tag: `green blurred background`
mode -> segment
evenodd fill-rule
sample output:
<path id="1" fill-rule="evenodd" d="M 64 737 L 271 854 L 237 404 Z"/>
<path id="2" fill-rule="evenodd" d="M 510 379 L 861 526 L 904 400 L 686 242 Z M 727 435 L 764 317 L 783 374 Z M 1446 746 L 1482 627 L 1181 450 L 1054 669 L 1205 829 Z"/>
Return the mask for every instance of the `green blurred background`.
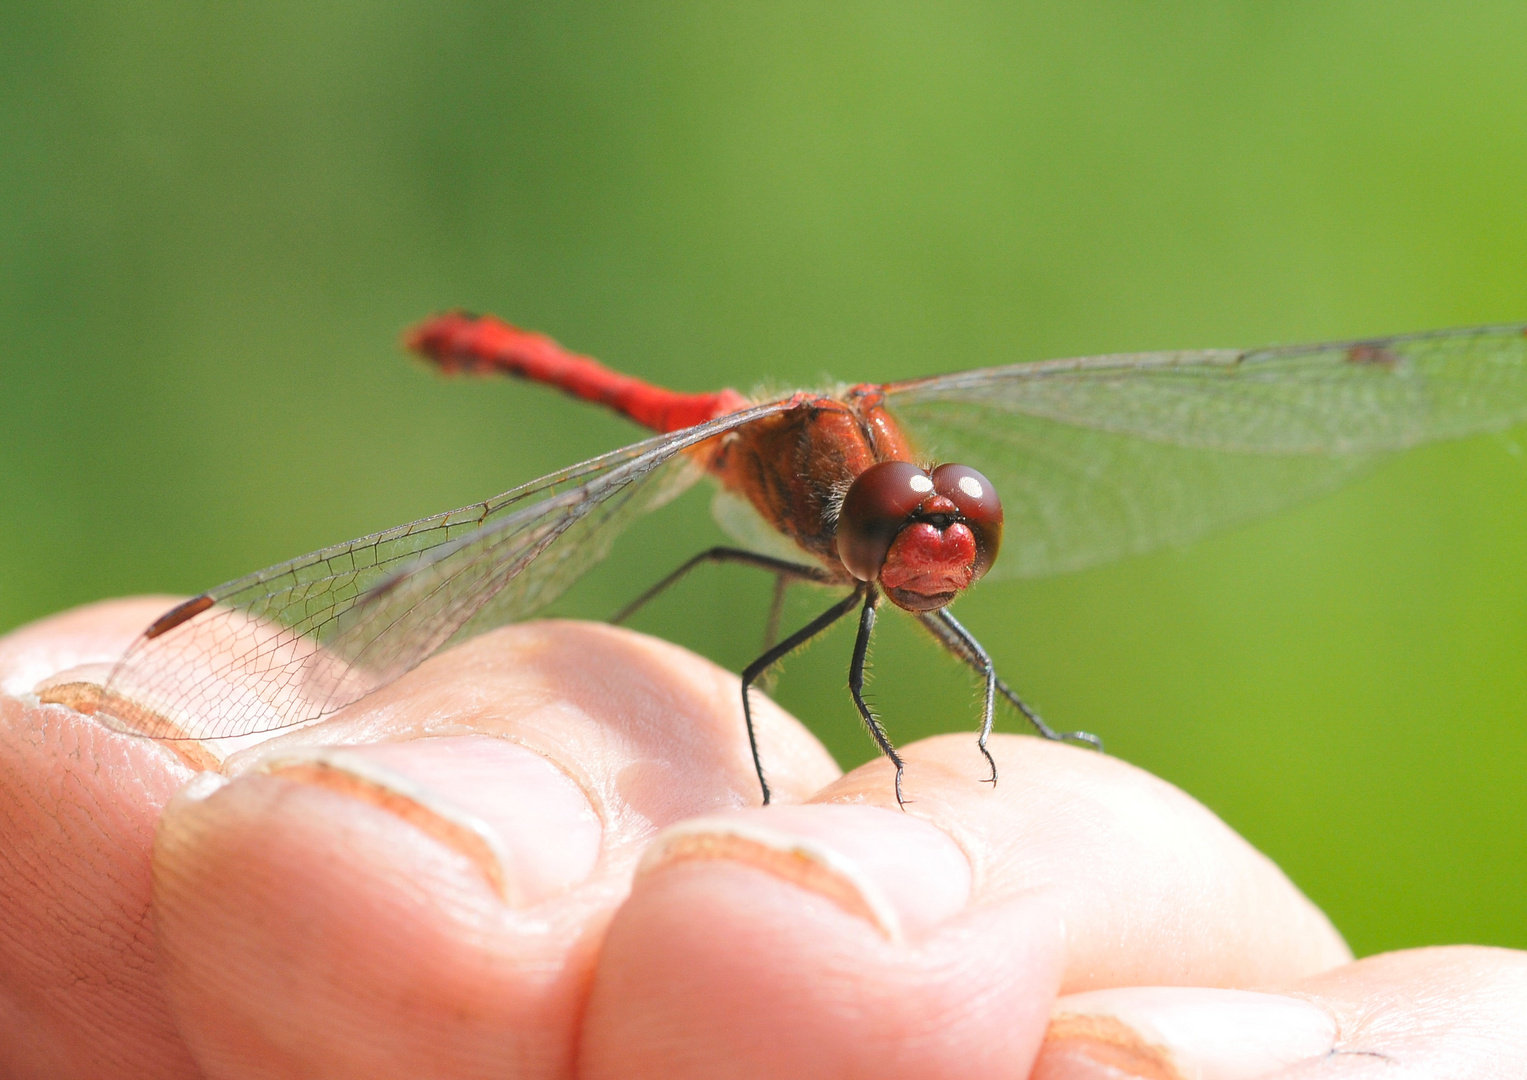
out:
<path id="1" fill-rule="evenodd" d="M 1527 6 L 1517 3 L 832 4 L 115 3 L 3 5 L 0 27 L 0 631 L 72 604 L 138 591 L 190 592 L 302 551 L 470 501 L 636 438 L 634 428 L 535 387 L 437 378 L 396 351 L 401 327 L 446 306 L 490 310 L 637 373 L 687 389 L 895 378 L 1024 359 L 1120 350 L 1293 342 L 1527 318 Z M 1056 579 L 976 589 L 959 612 L 1053 722 L 1099 731 L 1113 751 L 1187 788 L 1283 865 L 1363 952 L 1449 940 L 1527 946 L 1527 574 L 1527 464 L 1511 432 L 1414 452 L 1339 494 L 1187 547 Z M 876 649 L 876 698 L 900 740 L 973 724 L 974 686 L 901 619 L 887 619 Z M 715 570 L 649 611 L 640 625 L 739 668 L 756 647 L 768 589 L 739 570 Z M 646 522 L 568 605 L 597 615 L 718 535 L 697 495 Z M 843 687 L 847 629 L 790 662 L 777 694 L 850 765 L 871 756 Z"/>

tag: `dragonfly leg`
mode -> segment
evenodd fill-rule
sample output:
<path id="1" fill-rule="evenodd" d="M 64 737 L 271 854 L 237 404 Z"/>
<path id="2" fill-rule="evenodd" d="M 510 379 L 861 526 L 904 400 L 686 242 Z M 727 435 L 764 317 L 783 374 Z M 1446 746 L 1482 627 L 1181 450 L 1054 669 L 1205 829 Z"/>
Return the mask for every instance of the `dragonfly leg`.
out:
<path id="1" fill-rule="evenodd" d="M 997 780 L 997 767 L 987 745 L 994 721 L 995 695 L 998 680 L 991 659 L 979 642 L 945 609 L 940 609 L 934 617 L 942 628 L 950 634 L 950 639 L 946 644 L 957 644 L 960 652 L 972 668 L 982 675 L 984 682 L 984 696 L 981 727 L 978 737 L 978 748 L 988 763 L 990 774 L 985 782 L 995 785 Z"/>
<path id="2" fill-rule="evenodd" d="M 879 598 L 878 590 L 871 584 L 866 591 L 849 674 L 849 687 L 855 703 L 867 727 L 882 752 L 895 766 L 895 793 L 898 804 L 904 811 L 906 803 L 902 790 L 904 762 L 890 741 L 882 725 L 862 696 L 868 646 L 876 619 L 876 608 Z"/>
<path id="3" fill-rule="evenodd" d="M 749 744 L 762 792 L 763 804 L 768 805 L 771 800 L 770 791 L 763 772 L 751 710 L 749 690 L 758 677 L 780 659 L 829 627 L 849 611 L 860 600 L 863 590 L 861 585 L 842 600 L 835 604 L 805 626 L 768 650 L 744 669 L 741 678 L 741 689 L 743 710 Z"/>
<path id="4" fill-rule="evenodd" d="M 735 563 L 773 571 L 778 577 L 828 584 L 836 582 L 836 578 L 823 568 L 799 564 L 737 548 L 713 547 L 694 556 L 628 604 L 609 620 L 613 625 L 621 625 L 639 610 L 702 563 Z"/>
<path id="5" fill-rule="evenodd" d="M 783 573 L 777 573 L 775 579 L 775 585 L 768 616 L 766 622 L 763 646 L 765 650 L 771 648 L 777 639 L 787 590 L 792 579 L 790 575 Z"/>
<path id="6" fill-rule="evenodd" d="M 778 573 L 775 577 L 774 590 L 766 623 L 762 647 L 766 651 L 770 649 L 778 639 L 780 623 L 787 591 L 792 579 L 788 574 Z M 760 676 L 757 685 L 766 693 L 772 694 L 777 674 L 776 670 L 772 669 Z"/>
<path id="7" fill-rule="evenodd" d="M 984 673 L 982 663 L 968 648 L 975 641 L 945 608 L 939 611 L 916 616 L 922 624 L 944 648 L 980 673 Z M 1083 731 L 1059 732 L 1052 728 L 999 676 L 995 676 L 996 691 L 1007 699 L 1034 728 L 1037 734 L 1048 740 L 1072 742 L 1086 745 L 1100 752 L 1104 749 L 1102 740 L 1094 734 Z M 958 632 L 948 624 L 958 627 Z"/>

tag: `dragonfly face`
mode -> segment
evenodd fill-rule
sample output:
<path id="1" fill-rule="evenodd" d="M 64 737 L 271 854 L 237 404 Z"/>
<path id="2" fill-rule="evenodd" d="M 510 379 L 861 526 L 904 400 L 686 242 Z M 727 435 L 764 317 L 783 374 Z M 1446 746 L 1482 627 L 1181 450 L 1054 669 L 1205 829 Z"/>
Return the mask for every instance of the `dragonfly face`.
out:
<path id="1" fill-rule="evenodd" d="M 912 612 L 932 611 L 947 606 L 958 593 L 982 576 L 994 561 L 1000 544 L 1004 512 L 994 487 L 986 477 L 968 466 L 944 463 L 930 472 L 905 461 L 886 461 L 872 466 L 857 477 L 845 495 L 837 524 L 837 550 L 844 567 L 859 581 L 879 581 L 892 603 Z"/>

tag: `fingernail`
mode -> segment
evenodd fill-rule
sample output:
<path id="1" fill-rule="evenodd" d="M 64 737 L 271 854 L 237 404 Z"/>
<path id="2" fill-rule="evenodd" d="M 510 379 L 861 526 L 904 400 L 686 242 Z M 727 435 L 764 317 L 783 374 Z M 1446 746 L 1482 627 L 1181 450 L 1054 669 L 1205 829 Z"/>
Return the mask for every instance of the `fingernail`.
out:
<path id="1" fill-rule="evenodd" d="M 1334 1018 L 1324 1009 L 1298 998 L 1247 991 L 1149 986 L 1086 992 L 1061 998 L 1055 1007 L 1043 1047 L 1031 1080 L 1122 1080 L 1133 1077 L 1154 1080 L 1252 1080 L 1331 1053 L 1339 1033 Z"/>
<path id="2" fill-rule="evenodd" d="M 781 807 L 693 819 L 663 831 L 647 849 L 638 870 L 638 878 L 679 862 L 725 860 L 741 863 L 826 898 L 842 910 L 866 920 L 892 942 L 917 936 L 962 909 L 970 897 L 971 867 L 963 851 L 943 831 L 913 816 L 869 806 L 814 805 Z"/>
<path id="3" fill-rule="evenodd" d="M 262 759 L 257 769 L 290 780 L 315 784 L 366 801 L 405 820 L 474 862 L 504 902 L 514 907 L 525 907 L 550 899 L 586 879 L 599 857 L 603 826 L 580 785 L 542 755 L 506 740 L 483 736 L 456 736 L 349 747 L 306 748 Z"/>
<path id="4" fill-rule="evenodd" d="M 37 682 L 33 689 L 42 705 L 64 705 L 80 714 L 98 716 L 103 701 L 105 685 L 114 665 L 110 663 L 87 663 L 54 673 Z M 228 743 L 212 744 L 190 739 L 161 739 L 154 740 L 165 751 L 197 771 L 219 770 L 224 759 L 237 747 Z M 108 728 L 146 737 L 149 732 L 175 731 L 176 725 L 146 709 L 132 708 L 130 702 L 119 698 L 114 703 L 124 715 Z"/>
<path id="5" fill-rule="evenodd" d="M 99 705 L 103 686 L 111 671 L 112 665 L 107 663 L 87 663 L 52 673 L 38 681 L 33 688 L 42 704 L 60 704 L 65 705 L 83 714 L 93 714 Z"/>

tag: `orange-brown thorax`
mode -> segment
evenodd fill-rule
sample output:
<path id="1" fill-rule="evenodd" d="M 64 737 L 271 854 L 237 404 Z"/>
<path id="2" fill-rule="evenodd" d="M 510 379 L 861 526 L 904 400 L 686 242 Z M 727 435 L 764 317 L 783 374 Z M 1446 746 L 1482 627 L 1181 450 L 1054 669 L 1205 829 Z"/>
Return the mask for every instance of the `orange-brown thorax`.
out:
<path id="1" fill-rule="evenodd" d="M 916 492 L 895 514 L 892 528 L 868 565 L 852 551 L 840 550 L 840 513 L 853 482 L 877 464 L 914 461 L 913 448 L 883 406 L 879 388 L 863 384 L 838 397 L 801 394 L 796 408 L 747 424 L 728 434 L 708 465 L 722 483 L 749 501 L 765 520 L 845 582 L 878 579 L 893 603 L 917 612 L 943 607 L 990 566 L 1000 534 L 1000 505 L 990 528 L 974 533 L 953 501 L 932 489 L 925 473 L 909 466 L 902 470 L 915 474 Z"/>

